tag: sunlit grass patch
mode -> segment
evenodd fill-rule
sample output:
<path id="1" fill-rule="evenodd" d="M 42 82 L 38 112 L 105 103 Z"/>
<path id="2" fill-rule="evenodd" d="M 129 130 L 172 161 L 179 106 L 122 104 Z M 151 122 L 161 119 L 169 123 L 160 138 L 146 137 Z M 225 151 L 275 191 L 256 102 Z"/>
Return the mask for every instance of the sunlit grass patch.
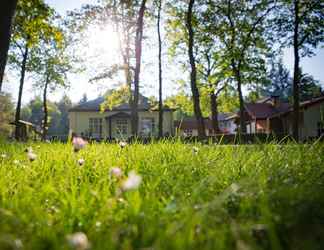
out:
<path id="1" fill-rule="evenodd" d="M 162 142 L 145 145 L 137 143 L 122 147 L 117 144 L 89 144 L 75 153 L 72 145 L 56 143 L 50 144 L 0 144 L 0 151 L 0 166 L 0 249 L 67 249 L 75 247 L 71 242 L 71 236 L 76 234 L 78 239 L 84 240 L 78 232 L 82 232 L 88 241 L 84 244 L 93 249 L 291 249 L 320 249 L 324 247 L 323 235 L 324 203 L 324 144 L 304 145 L 262 145 L 232 146 L 189 144 L 177 142 Z M 28 155 L 27 147 L 32 147 L 32 152 L 37 156 L 32 162 Z"/>

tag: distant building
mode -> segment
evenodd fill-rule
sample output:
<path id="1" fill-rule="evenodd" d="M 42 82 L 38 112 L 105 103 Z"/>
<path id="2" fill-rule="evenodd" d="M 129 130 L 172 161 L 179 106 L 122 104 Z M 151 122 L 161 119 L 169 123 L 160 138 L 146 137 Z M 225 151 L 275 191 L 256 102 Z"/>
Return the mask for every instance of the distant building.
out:
<path id="1" fill-rule="evenodd" d="M 127 139 L 132 136 L 131 131 L 131 109 L 128 103 L 121 104 L 111 110 L 105 110 L 104 112 L 100 112 L 100 106 L 104 101 L 104 97 L 101 97 L 78 105 L 73 107 L 69 110 L 69 115 L 70 133 L 74 132 L 76 134 L 97 139 Z M 138 127 L 138 135 L 142 137 L 157 136 L 158 134 L 158 123 L 159 119 L 158 114 L 158 110 L 154 109 L 149 103 L 149 99 L 141 95 L 140 95 L 138 107 L 139 122 Z M 173 110 L 165 106 L 163 114 L 163 135 L 174 135 L 173 120 Z"/>
<path id="2" fill-rule="evenodd" d="M 245 109 L 246 125 L 247 133 L 262 133 L 284 135 L 292 135 L 293 119 L 293 108 L 291 104 L 281 102 L 278 97 L 272 96 L 258 101 L 255 103 L 246 103 L 244 107 Z M 324 134 L 324 96 L 323 96 L 306 101 L 300 103 L 300 110 L 299 133 L 300 138 L 303 140 L 310 138 L 318 137 Z M 239 124 L 239 112 L 230 118 L 235 119 L 236 124 Z"/>
<path id="3" fill-rule="evenodd" d="M 197 122 L 195 117 L 185 117 L 184 119 L 178 120 L 174 122 L 175 129 L 177 134 L 185 137 L 198 136 L 198 129 Z M 218 121 L 220 132 L 218 133 L 223 134 L 231 134 L 235 133 L 236 129 L 235 119 L 231 119 L 231 117 L 235 114 L 231 113 L 219 113 L 218 116 Z M 212 120 L 209 118 L 204 118 L 205 132 L 207 136 L 211 136 L 214 135 L 213 127 L 212 124 Z"/>

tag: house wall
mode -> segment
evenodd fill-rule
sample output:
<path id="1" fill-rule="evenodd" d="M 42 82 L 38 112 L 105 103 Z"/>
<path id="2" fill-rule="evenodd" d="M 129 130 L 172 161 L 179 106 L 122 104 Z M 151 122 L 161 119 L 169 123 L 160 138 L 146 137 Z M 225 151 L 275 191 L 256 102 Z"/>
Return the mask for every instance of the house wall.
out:
<path id="1" fill-rule="evenodd" d="M 104 113 L 96 112 L 69 112 L 70 133 L 74 132 L 79 135 L 82 133 L 86 133 L 89 129 L 89 118 L 103 118 L 102 125 L 102 137 L 105 138 L 109 137 L 109 125 L 108 121 L 106 121 L 105 117 L 118 113 L 117 111 L 109 111 Z M 163 133 L 165 134 L 167 133 L 172 135 L 174 134 L 173 123 L 173 116 L 172 111 L 164 111 L 163 128 Z M 141 130 L 141 118 L 154 118 L 155 124 L 155 131 L 154 135 L 157 135 L 158 127 L 158 111 L 139 111 L 139 133 Z M 116 119 L 112 117 L 112 137 L 117 136 L 116 129 Z M 131 136 L 130 120 L 128 123 L 128 130 L 129 134 L 128 137 Z"/>
<path id="2" fill-rule="evenodd" d="M 235 134 L 236 132 L 236 125 L 234 119 L 229 119 L 231 120 L 227 120 L 219 122 L 220 127 L 221 131 L 224 131 L 224 133 L 229 134 Z"/>
<path id="3" fill-rule="evenodd" d="M 269 131 L 268 132 L 268 127 L 267 120 L 263 119 L 264 120 L 257 120 L 256 123 L 256 132 L 259 133 L 268 133 Z"/>
<path id="4" fill-rule="evenodd" d="M 323 102 L 311 106 L 304 110 L 303 114 L 303 119 L 300 128 L 300 137 L 302 140 L 306 139 L 310 137 L 314 137 L 318 136 L 318 123 L 322 121 L 323 123 L 324 115 L 324 104 Z"/>

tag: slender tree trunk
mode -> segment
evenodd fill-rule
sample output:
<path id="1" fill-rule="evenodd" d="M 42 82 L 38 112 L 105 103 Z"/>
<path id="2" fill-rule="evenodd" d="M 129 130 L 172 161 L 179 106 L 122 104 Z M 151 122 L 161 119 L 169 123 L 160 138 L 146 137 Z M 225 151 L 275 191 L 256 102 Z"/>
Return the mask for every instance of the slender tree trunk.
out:
<path id="1" fill-rule="evenodd" d="M 23 88 L 25 77 L 26 67 L 28 56 L 28 51 L 29 53 L 28 47 L 26 42 L 25 49 L 25 51 L 23 55 L 23 61 L 22 59 L 20 78 L 20 83 L 18 97 L 16 109 L 15 120 L 16 127 L 15 132 L 15 138 L 18 140 L 22 138 L 20 138 L 21 136 L 20 132 L 21 130 L 19 124 L 21 109 L 21 102 L 23 90 Z"/>
<path id="2" fill-rule="evenodd" d="M 138 111 L 139 89 L 140 73 L 141 61 L 142 49 L 143 27 L 143 22 L 146 5 L 146 0 L 142 0 L 141 6 L 139 12 L 137 23 L 136 37 L 135 44 L 135 50 L 136 64 L 134 78 L 134 95 L 132 109 L 132 134 L 137 137 L 138 129 Z"/>
<path id="3" fill-rule="evenodd" d="M 200 102 L 199 91 L 196 82 L 196 73 L 197 75 L 196 68 L 195 59 L 193 51 L 194 43 L 194 32 L 192 26 L 192 16 L 193 8 L 195 0 L 189 0 L 187 16 L 186 17 L 186 24 L 188 32 L 189 37 L 188 50 L 189 59 L 191 67 L 190 79 L 192 95 L 193 100 L 194 112 L 196 117 L 198 130 L 198 136 L 201 140 L 202 139 L 206 137 L 204 122 L 200 106 Z"/>
<path id="4" fill-rule="evenodd" d="M 48 115 L 47 98 L 47 93 L 49 81 L 49 77 L 47 74 L 46 79 L 43 92 L 43 104 L 44 116 L 43 121 L 42 136 L 42 140 L 45 141 L 46 139 L 48 127 Z"/>
<path id="5" fill-rule="evenodd" d="M 1 93 L 5 68 L 7 60 L 7 56 L 10 42 L 11 30 L 11 26 L 17 3 L 17 0 L 2 0 L 0 11 L 0 91 Z"/>
<path id="6" fill-rule="evenodd" d="M 300 117 L 299 110 L 299 93 L 300 79 L 299 64 L 300 60 L 299 51 L 299 43 L 298 39 L 299 25 L 300 20 L 299 19 L 299 0 L 294 0 L 294 12 L 295 16 L 294 25 L 294 35 L 293 39 L 294 55 L 294 68 L 293 89 L 293 136 L 294 138 L 298 143 L 299 139 L 299 115 Z"/>
<path id="7" fill-rule="evenodd" d="M 245 114 L 244 109 L 245 111 L 244 105 L 244 101 L 242 91 L 242 78 L 240 69 L 240 65 L 236 66 L 234 60 L 232 60 L 232 68 L 234 72 L 235 77 L 237 82 L 237 89 L 239 97 L 239 106 L 240 128 L 239 133 L 245 134 L 246 132 Z"/>
<path id="8" fill-rule="evenodd" d="M 220 132 L 218 120 L 218 112 L 217 95 L 213 92 L 211 93 L 210 94 L 210 105 L 212 117 L 212 124 L 214 133 L 216 134 Z"/>
<path id="9" fill-rule="evenodd" d="M 157 24 L 158 40 L 159 48 L 158 52 L 159 52 L 158 56 L 159 60 L 159 126 L 158 124 L 159 130 L 159 137 L 162 138 L 163 136 L 163 109 L 162 90 L 162 44 L 160 27 L 161 13 L 162 0 L 158 0 L 158 11 Z"/>

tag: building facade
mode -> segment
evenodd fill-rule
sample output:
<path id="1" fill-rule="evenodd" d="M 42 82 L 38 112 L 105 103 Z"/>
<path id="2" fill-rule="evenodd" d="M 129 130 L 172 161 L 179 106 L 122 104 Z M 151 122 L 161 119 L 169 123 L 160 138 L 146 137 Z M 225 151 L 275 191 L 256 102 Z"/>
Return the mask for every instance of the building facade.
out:
<path id="1" fill-rule="evenodd" d="M 90 137 L 96 139 L 120 139 L 125 140 L 132 137 L 131 128 L 131 110 L 128 103 L 124 103 L 110 110 L 100 111 L 100 106 L 104 101 L 103 96 L 96 99 L 76 106 L 69 110 L 69 115 L 70 133 L 75 133 L 80 136 Z M 139 122 L 138 127 L 138 135 L 141 137 L 154 137 L 158 135 L 159 112 L 151 107 L 147 98 L 141 95 L 139 102 L 138 109 Z M 163 136 L 174 135 L 173 120 L 173 110 L 168 108 L 164 108 L 163 113 Z"/>

